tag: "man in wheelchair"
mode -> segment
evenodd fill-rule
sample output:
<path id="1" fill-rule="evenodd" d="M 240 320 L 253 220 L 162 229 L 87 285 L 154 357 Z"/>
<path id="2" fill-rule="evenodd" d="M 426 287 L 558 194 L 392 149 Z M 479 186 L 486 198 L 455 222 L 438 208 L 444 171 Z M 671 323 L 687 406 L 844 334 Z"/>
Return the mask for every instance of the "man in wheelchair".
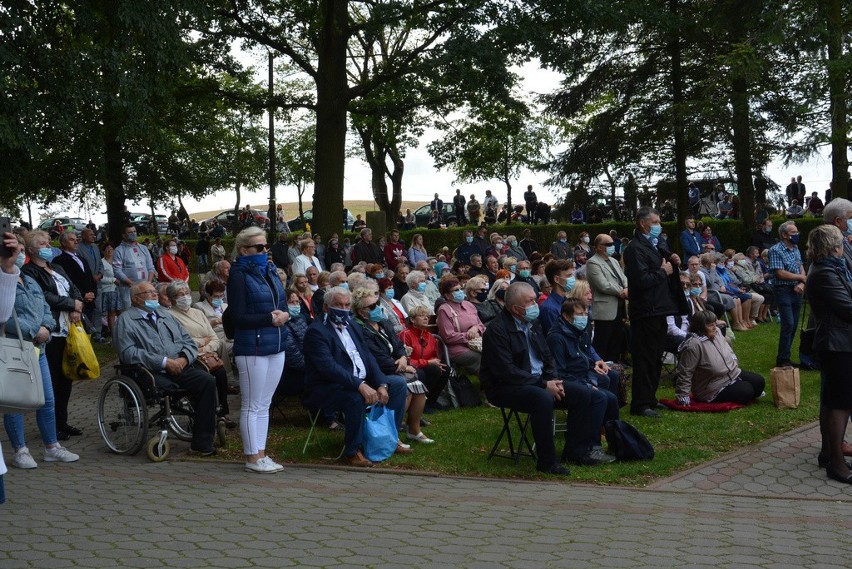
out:
<path id="1" fill-rule="evenodd" d="M 188 391 L 195 412 L 193 426 L 192 450 L 206 456 L 215 454 L 213 443 L 216 409 L 216 385 L 212 375 L 193 366 L 197 356 L 197 348 L 195 342 L 173 317 L 159 308 L 155 286 L 145 280 L 131 286 L 131 308 L 123 312 L 117 320 L 113 339 L 121 363 L 127 365 L 138 365 L 146 368 L 154 375 L 158 388 L 166 391 L 179 389 Z"/>

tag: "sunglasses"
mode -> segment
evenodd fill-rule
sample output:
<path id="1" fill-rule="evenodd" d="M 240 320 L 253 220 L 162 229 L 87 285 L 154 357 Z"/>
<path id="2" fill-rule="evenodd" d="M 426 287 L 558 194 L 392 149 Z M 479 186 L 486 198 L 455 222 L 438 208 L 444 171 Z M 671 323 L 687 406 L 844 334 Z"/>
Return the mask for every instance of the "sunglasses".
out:
<path id="1" fill-rule="evenodd" d="M 264 251 L 267 250 L 268 246 L 267 244 L 255 244 L 251 245 L 247 245 L 246 248 L 249 249 L 254 249 L 259 253 Z"/>

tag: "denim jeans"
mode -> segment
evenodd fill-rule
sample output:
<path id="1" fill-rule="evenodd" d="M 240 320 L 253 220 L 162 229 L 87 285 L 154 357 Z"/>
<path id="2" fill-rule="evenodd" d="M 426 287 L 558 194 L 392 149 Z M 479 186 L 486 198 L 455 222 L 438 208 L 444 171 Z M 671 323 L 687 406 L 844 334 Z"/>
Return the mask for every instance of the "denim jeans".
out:
<path id="1" fill-rule="evenodd" d="M 793 287 L 785 286 L 775 286 L 774 293 L 778 307 L 781 327 L 778 344 L 776 363 L 786 362 L 791 360 L 791 348 L 798 324 L 802 302 L 802 295 L 794 292 Z"/>
<path id="2" fill-rule="evenodd" d="M 42 352 L 39 358 L 39 362 L 43 381 L 45 400 L 45 405 L 36 412 L 36 421 L 45 446 L 51 446 L 57 442 L 55 413 L 54 406 L 54 396 L 51 377 L 45 354 L 42 347 Z M 23 414 L 4 414 L 3 420 L 5 429 L 11 443 L 16 451 L 25 446 Z"/>

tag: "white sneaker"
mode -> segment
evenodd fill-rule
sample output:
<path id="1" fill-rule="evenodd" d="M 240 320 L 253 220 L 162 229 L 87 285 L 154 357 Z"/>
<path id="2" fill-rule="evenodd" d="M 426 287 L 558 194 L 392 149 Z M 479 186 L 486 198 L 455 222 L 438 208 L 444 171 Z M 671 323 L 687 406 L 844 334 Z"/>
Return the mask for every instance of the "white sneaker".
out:
<path id="1" fill-rule="evenodd" d="M 37 464 L 31 455 L 27 447 L 23 447 L 15 453 L 12 461 L 12 465 L 21 469 L 32 469 L 37 468 Z"/>
<path id="2" fill-rule="evenodd" d="M 50 449 L 45 449 L 44 454 L 44 460 L 47 462 L 74 462 L 80 459 L 79 455 L 73 453 L 60 445 Z"/>
<path id="3" fill-rule="evenodd" d="M 259 459 L 256 463 L 248 462 L 245 463 L 245 471 L 252 472 L 262 474 L 268 474 L 277 472 L 278 470 L 273 464 L 263 459 Z"/>
<path id="4" fill-rule="evenodd" d="M 265 463 L 275 468 L 275 472 L 281 471 L 284 469 L 283 465 L 279 464 L 280 463 L 275 462 L 267 456 L 266 456 L 259 460 L 267 462 Z"/>
<path id="5" fill-rule="evenodd" d="M 407 439 L 415 441 L 425 444 L 430 444 L 434 443 L 434 440 L 429 438 L 421 431 L 421 432 L 417 434 L 413 434 L 407 431 Z"/>

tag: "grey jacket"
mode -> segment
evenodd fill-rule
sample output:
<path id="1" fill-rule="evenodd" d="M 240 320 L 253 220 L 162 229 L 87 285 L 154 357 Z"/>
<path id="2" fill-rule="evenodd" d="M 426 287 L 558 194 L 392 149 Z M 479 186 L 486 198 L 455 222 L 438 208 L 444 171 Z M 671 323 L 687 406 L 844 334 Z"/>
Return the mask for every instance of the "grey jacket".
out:
<path id="1" fill-rule="evenodd" d="M 143 311 L 135 307 L 131 307 L 120 315 L 116 322 L 113 338 L 121 363 L 140 365 L 155 373 L 163 371 L 165 358 L 175 358 L 180 355 L 185 356 L 190 365 L 197 359 L 198 351 L 195 342 L 181 325 L 166 311 L 161 308 L 156 309 L 156 330 L 149 324 Z"/>
<path id="2" fill-rule="evenodd" d="M 588 259 L 586 266 L 587 279 L 592 288 L 594 295 L 593 303 L 594 311 L 594 320 L 605 321 L 612 321 L 616 319 L 619 305 L 625 301 L 619 297 L 624 288 L 627 288 L 627 278 L 619 263 L 611 257 L 605 258 L 597 254 Z"/>
<path id="3" fill-rule="evenodd" d="M 720 391 L 738 379 L 741 373 L 736 355 L 725 340 L 722 332 L 717 332 L 713 340 L 700 337 L 692 334 L 680 345 L 675 387 L 678 398 L 693 394 L 698 401 L 709 402 L 716 398 Z"/>

